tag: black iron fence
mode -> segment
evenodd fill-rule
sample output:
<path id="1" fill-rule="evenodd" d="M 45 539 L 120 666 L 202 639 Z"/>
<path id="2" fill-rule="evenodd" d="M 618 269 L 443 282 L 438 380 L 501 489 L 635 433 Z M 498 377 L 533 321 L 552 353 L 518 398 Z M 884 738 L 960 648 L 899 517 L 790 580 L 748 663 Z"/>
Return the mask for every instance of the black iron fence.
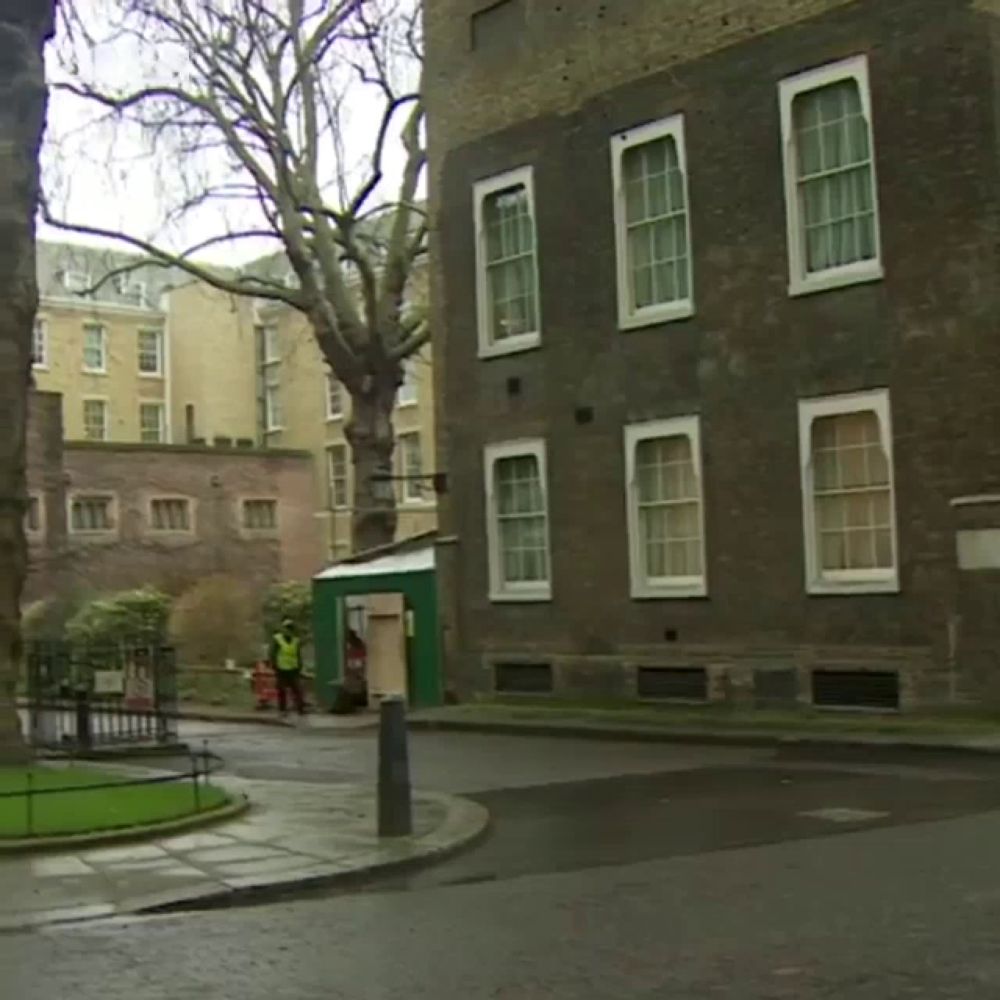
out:
<path id="1" fill-rule="evenodd" d="M 167 745 L 176 742 L 177 676 L 175 650 L 166 646 L 134 645 L 100 649 L 80 648 L 57 642 L 31 645 L 27 652 L 27 701 L 29 742 L 38 747 L 80 750 L 127 744 Z"/>

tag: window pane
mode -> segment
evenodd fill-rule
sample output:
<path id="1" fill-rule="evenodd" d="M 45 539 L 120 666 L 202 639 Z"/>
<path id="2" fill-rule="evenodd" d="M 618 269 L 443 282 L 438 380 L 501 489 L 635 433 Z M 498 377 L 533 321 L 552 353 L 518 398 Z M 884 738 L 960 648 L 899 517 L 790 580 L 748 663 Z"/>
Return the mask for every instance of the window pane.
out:
<path id="1" fill-rule="evenodd" d="M 186 499 L 153 499 L 152 504 L 152 528 L 159 531 L 188 531 L 190 527 L 190 504 Z"/>
<path id="2" fill-rule="evenodd" d="M 341 416 L 343 412 L 342 387 L 340 382 L 331 372 L 326 373 L 327 397 L 327 416 L 331 418 Z"/>
<path id="3" fill-rule="evenodd" d="M 502 578 L 504 583 L 545 582 L 548 578 L 548 556 L 547 515 L 538 459 L 532 454 L 498 459 L 494 467 L 494 486 Z"/>
<path id="4" fill-rule="evenodd" d="M 329 503 L 332 508 L 346 508 L 349 504 L 348 467 L 347 449 L 345 445 L 337 445 L 329 448 L 327 452 L 329 492 Z"/>
<path id="5" fill-rule="evenodd" d="M 693 456 L 692 441 L 686 434 L 667 437 L 640 440 L 636 445 L 635 462 L 634 502 L 638 505 L 639 544 L 644 574 L 648 580 L 701 576 L 701 497 Z"/>
<path id="6" fill-rule="evenodd" d="M 42 367 L 46 366 L 48 362 L 47 353 L 47 326 L 45 321 L 41 319 L 36 319 L 33 326 L 32 349 L 32 364 L 37 367 Z"/>
<path id="7" fill-rule="evenodd" d="M 244 501 L 243 509 L 244 513 L 244 526 L 249 529 L 255 529 L 259 530 L 277 528 L 277 501 L 266 500 L 250 500 Z"/>
<path id="8" fill-rule="evenodd" d="M 423 484 L 422 480 L 423 468 L 420 433 L 401 434 L 399 440 L 400 462 L 401 471 L 404 478 L 402 492 L 404 500 L 419 500 L 423 498 Z"/>
<path id="9" fill-rule="evenodd" d="M 823 570 L 831 571 L 846 569 L 846 562 L 845 545 L 846 535 L 842 533 L 822 533 L 821 538 L 821 565 Z"/>
<path id="10" fill-rule="evenodd" d="M 162 443 L 164 436 L 164 410 L 162 404 L 140 404 L 140 440 L 144 443 Z"/>
<path id="11" fill-rule="evenodd" d="M 89 325 L 84 327 L 84 353 L 83 364 L 86 369 L 98 371 L 103 371 L 105 367 L 105 332 L 104 327 Z"/>
<path id="12" fill-rule="evenodd" d="M 80 497 L 73 500 L 71 507 L 71 527 L 74 531 L 85 532 L 107 531 L 112 529 L 111 514 L 111 499 L 104 497 Z"/>
<path id="13" fill-rule="evenodd" d="M 416 359 L 408 358 L 402 363 L 403 375 L 403 380 L 399 386 L 397 396 L 397 404 L 402 405 L 417 403 L 417 384 Z"/>
<path id="14" fill-rule="evenodd" d="M 689 293 L 686 199 L 676 140 L 668 136 L 625 150 L 621 156 L 624 188 L 627 262 L 632 307 L 638 309 L 685 299 Z"/>
<path id="15" fill-rule="evenodd" d="M 858 81 L 849 79 L 798 95 L 793 103 L 793 114 L 800 203 L 807 269 L 811 273 L 875 257 L 874 182 L 871 155 L 870 125 L 864 115 Z"/>
<path id="16" fill-rule="evenodd" d="M 140 372 L 146 374 L 160 374 L 162 369 L 161 358 L 161 335 L 159 331 L 142 330 L 138 335 L 138 364 Z"/>
<path id="17" fill-rule="evenodd" d="M 101 400 L 83 400 L 83 414 L 84 436 L 86 440 L 103 441 L 107 439 L 107 404 Z"/>
<path id="18" fill-rule="evenodd" d="M 264 361 L 269 363 L 281 361 L 281 355 L 278 328 L 274 326 L 264 326 L 262 330 L 263 351 Z"/>
<path id="19" fill-rule="evenodd" d="M 867 570 L 892 567 L 891 534 L 891 498 L 887 457 L 880 439 L 880 427 L 876 413 L 867 410 L 815 419 L 812 425 L 812 477 L 819 563 L 821 571 Z"/>

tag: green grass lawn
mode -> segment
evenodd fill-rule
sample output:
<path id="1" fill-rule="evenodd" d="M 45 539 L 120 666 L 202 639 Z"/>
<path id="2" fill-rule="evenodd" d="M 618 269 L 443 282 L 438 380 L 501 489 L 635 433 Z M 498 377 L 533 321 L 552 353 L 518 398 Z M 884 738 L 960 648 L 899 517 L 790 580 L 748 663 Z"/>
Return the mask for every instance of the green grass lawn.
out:
<path id="1" fill-rule="evenodd" d="M 151 824 L 186 817 L 197 812 L 191 779 L 150 785 L 128 786 L 122 783 L 130 779 L 122 774 L 81 767 L 36 767 L 29 769 L 0 769 L 0 840 L 27 837 L 95 833 Z M 201 785 L 199 802 L 202 811 L 223 805 L 229 797 L 220 788 Z M 22 793 L 27 791 L 29 772 L 34 790 L 65 788 L 69 790 L 33 795 L 30 829 L 26 794 L 17 794 L 7 797 L 7 793 Z M 105 783 L 113 787 L 94 788 Z"/>

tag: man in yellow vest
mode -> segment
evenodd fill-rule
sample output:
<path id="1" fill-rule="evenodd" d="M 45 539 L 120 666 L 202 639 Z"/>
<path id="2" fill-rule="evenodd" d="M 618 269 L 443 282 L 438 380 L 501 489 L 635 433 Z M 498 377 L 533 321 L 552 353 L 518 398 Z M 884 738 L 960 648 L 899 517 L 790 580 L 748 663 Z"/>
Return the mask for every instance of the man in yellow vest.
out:
<path id="1" fill-rule="evenodd" d="M 291 691 L 297 712 L 301 717 L 305 712 L 305 704 L 302 686 L 302 663 L 301 642 L 295 633 L 294 623 L 287 619 L 282 622 L 280 630 L 275 633 L 272 638 L 269 657 L 271 666 L 275 674 L 279 708 L 283 717 L 287 714 L 287 692 Z"/>

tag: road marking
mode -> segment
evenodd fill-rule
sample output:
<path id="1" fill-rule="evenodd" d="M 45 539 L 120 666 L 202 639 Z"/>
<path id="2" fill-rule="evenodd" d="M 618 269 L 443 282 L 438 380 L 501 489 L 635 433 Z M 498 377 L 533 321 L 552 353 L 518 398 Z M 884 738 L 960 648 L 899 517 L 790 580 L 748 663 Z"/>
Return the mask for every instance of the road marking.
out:
<path id="1" fill-rule="evenodd" d="M 889 817 L 889 812 L 841 807 L 828 807 L 812 811 L 800 812 L 799 816 L 837 823 L 852 823 L 869 822 Z"/>

